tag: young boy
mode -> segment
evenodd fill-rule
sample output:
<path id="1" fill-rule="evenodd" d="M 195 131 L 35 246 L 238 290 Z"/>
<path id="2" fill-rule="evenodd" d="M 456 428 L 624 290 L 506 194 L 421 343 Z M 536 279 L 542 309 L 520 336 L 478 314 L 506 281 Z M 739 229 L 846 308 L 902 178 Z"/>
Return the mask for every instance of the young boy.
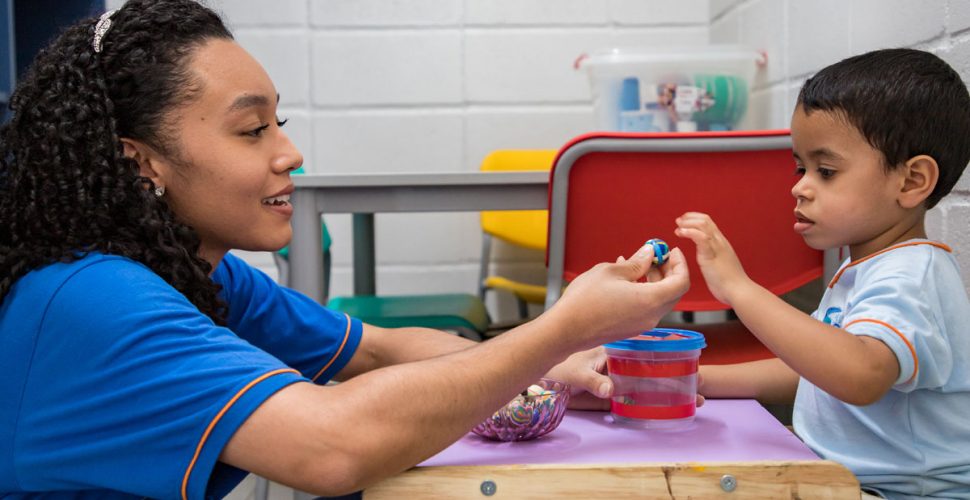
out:
<path id="1" fill-rule="evenodd" d="M 955 259 L 946 245 L 925 239 L 924 214 L 951 190 L 970 159 L 970 95 L 957 73 L 937 56 L 917 50 L 891 49 L 855 56 L 823 69 L 803 85 L 790 125 L 798 180 L 793 188 L 795 229 L 813 249 L 848 247 L 849 256 L 827 287 L 819 308 L 809 318 L 748 278 L 726 238 L 707 215 L 689 212 L 677 219 L 677 234 L 696 242 L 698 262 L 711 293 L 734 309 L 742 321 L 778 358 L 744 364 L 703 367 L 701 393 L 708 397 L 751 397 L 775 402 L 794 399 L 794 429 L 822 457 L 843 463 L 857 475 L 864 489 L 889 498 L 970 498 L 970 305 Z"/>

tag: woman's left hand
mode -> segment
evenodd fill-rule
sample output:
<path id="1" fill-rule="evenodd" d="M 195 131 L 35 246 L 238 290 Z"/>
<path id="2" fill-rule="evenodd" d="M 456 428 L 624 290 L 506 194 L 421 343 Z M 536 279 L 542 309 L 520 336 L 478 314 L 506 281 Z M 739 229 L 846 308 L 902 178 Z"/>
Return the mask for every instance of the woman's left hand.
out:
<path id="1" fill-rule="evenodd" d="M 592 349 L 575 353 L 562 362 L 555 366 L 547 373 L 545 377 L 568 383 L 571 388 L 571 392 L 568 408 L 584 410 L 609 410 L 609 398 L 612 394 L 613 384 L 611 380 L 606 374 L 606 356 L 604 347 L 597 347 Z"/>
<path id="2" fill-rule="evenodd" d="M 571 389 L 570 400 L 567 407 L 571 409 L 582 410 L 610 410 L 610 401 L 614 388 L 612 381 L 607 374 L 607 366 L 605 349 L 601 346 L 589 350 L 577 352 L 559 364 L 555 366 L 546 374 L 547 378 L 569 383 Z M 697 407 L 703 406 L 705 399 L 699 390 L 695 401 Z M 698 372 L 698 389 L 703 385 L 703 379 Z"/>

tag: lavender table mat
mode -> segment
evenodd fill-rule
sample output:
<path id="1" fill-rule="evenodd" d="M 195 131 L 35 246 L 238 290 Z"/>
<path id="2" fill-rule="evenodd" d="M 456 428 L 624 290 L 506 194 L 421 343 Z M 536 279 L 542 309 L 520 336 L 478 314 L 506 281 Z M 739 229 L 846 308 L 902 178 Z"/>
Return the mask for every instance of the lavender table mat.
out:
<path id="1" fill-rule="evenodd" d="M 491 441 L 470 433 L 420 466 L 534 464 L 591 464 L 657 462 L 748 461 L 761 460 L 813 460 L 819 457 L 754 400 L 709 400 L 697 412 L 693 426 L 677 431 L 660 431 L 626 428 L 614 424 L 608 412 L 568 411 L 559 427 L 551 433 L 532 441 L 506 443 Z"/>

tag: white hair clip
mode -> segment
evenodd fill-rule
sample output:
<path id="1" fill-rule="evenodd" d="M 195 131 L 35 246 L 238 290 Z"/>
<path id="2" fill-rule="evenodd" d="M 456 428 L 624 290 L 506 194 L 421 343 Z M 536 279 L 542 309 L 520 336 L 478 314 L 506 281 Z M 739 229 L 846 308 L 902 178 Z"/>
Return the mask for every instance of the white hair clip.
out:
<path id="1" fill-rule="evenodd" d="M 93 48 L 95 53 L 100 53 L 102 50 L 102 40 L 112 25 L 111 16 L 118 10 L 110 10 L 101 15 L 94 29 Z"/>

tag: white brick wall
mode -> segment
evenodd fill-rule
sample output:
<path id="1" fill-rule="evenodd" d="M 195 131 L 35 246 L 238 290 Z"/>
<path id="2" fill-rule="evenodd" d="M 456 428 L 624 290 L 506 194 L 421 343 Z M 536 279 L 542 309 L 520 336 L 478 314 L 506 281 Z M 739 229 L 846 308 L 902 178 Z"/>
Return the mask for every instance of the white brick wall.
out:
<path id="1" fill-rule="evenodd" d="M 304 0 L 274 0 L 270 2 L 263 0 L 203 0 L 202 2 L 223 15 L 224 19 L 228 20 L 233 28 L 240 28 L 246 26 L 255 26 L 267 28 L 280 28 L 290 26 L 304 27 L 307 23 L 308 11 L 308 2 Z"/>
<path id="2" fill-rule="evenodd" d="M 905 0 L 855 0 L 848 2 L 833 0 L 804 1 L 800 0 L 711 0 L 711 43 L 743 42 L 769 50 L 769 77 L 757 83 L 745 125 L 766 128 L 787 127 L 798 91 L 804 79 L 823 67 L 849 56 L 880 48 L 907 46 L 933 51 L 953 66 L 966 82 L 970 82 L 970 2 L 963 0 L 929 0 L 916 2 Z M 964 274 L 964 281 L 970 290 L 970 190 L 970 174 L 965 174 L 950 195 L 927 215 L 927 231 L 930 237 L 941 240 L 953 247 Z"/>
<path id="3" fill-rule="evenodd" d="M 917 2 L 906 0 L 856 0 L 847 4 L 851 21 L 851 46 L 853 53 L 861 53 L 876 49 L 903 46 L 910 46 L 937 38 L 944 34 L 947 6 L 960 0 L 924 0 Z"/>
<path id="4" fill-rule="evenodd" d="M 952 65 L 960 74 L 965 83 L 970 83 L 970 34 L 965 34 L 950 39 L 948 44 L 941 49 L 938 54 Z M 970 189 L 970 176 L 965 176 L 960 179 L 964 182 L 961 189 L 966 190 Z M 958 184 L 958 187 L 962 186 Z"/>
<path id="5" fill-rule="evenodd" d="M 545 106 L 539 109 L 529 109 L 518 106 L 470 106 L 465 112 L 465 130 L 464 163 L 468 170 L 474 170 L 478 162 L 490 152 L 499 149 L 528 149 L 541 148 L 556 149 L 558 145 L 565 144 L 569 139 L 588 131 L 594 127 L 594 121 L 587 102 L 573 105 Z"/>
<path id="6" fill-rule="evenodd" d="M 238 28 L 234 33 L 236 40 L 247 49 L 256 59 L 260 61 L 270 76 L 280 96 L 280 105 L 284 107 L 306 107 L 310 101 L 310 72 L 307 64 L 293 64 L 293 61 L 309 61 L 310 42 L 306 33 L 301 30 L 295 30 L 291 28 L 274 31 L 267 31 L 256 28 Z"/>
<path id="7" fill-rule="evenodd" d="M 843 59 L 850 56 L 850 32 L 849 27 L 850 19 L 848 15 L 832 15 L 843 10 L 846 2 L 838 0 L 818 0 L 814 2 L 791 2 L 787 24 L 788 28 L 787 36 L 789 41 L 788 54 L 798 54 L 798 57 L 788 57 L 788 76 L 806 76 L 834 61 Z M 819 30 L 822 25 L 827 36 L 820 36 Z"/>
<path id="8" fill-rule="evenodd" d="M 942 239 L 952 246 L 963 271 L 964 282 L 967 283 L 967 273 L 970 269 L 970 233 L 967 229 L 967 221 L 970 221 L 970 196 L 964 191 L 960 196 L 952 196 L 948 203 L 943 208 L 943 215 L 944 225 Z"/>
<path id="9" fill-rule="evenodd" d="M 717 43 L 737 43 L 741 35 L 740 17 L 739 9 L 732 8 L 730 7 L 736 3 L 731 0 L 723 0 L 719 3 L 723 3 L 712 18 L 709 27 L 709 36 L 711 41 L 717 40 Z M 712 15 L 715 13 L 712 6 Z"/>
<path id="10" fill-rule="evenodd" d="M 608 4 L 602 1 L 576 0 L 534 0 L 530 1 L 514 0 L 464 0 L 465 15 L 464 20 L 466 26 L 509 26 L 532 25 L 544 26 L 555 25 L 591 26 L 608 24 L 610 18 Z"/>
<path id="11" fill-rule="evenodd" d="M 449 104 L 456 105 L 462 102 L 462 33 L 456 29 L 388 30 L 370 30 L 339 30 L 314 34 L 312 57 L 313 103 L 319 107 L 387 106 L 392 107 Z"/>
<path id="12" fill-rule="evenodd" d="M 959 33 L 970 28 L 970 2 L 962 1 L 950 1 L 947 6 L 948 17 L 947 18 L 947 31 L 952 34 Z"/>
<path id="13" fill-rule="evenodd" d="M 459 170 L 462 160 L 462 145 L 464 141 L 462 113 L 457 109 L 425 109 L 380 109 L 357 111 L 319 111 L 314 120 L 314 144 L 316 155 L 312 165 L 307 159 L 307 167 L 309 171 L 335 173 L 418 172 L 442 172 Z"/>
<path id="14" fill-rule="evenodd" d="M 708 10 L 709 10 L 710 18 L 712 22 L 723 15 L 728 11 L 741 2 L 741 0 L 710 0 Z"/>
<path id="15" fill-rule="evenodd" d="M 513 103 L 531 107 L 538 103 L 580 103 L 589 101 L 589 91 L 585 75 L 574 70 L 573 63 L 579 55 L 600 44 L 608 43 L 609 30 L 581 28 L 529 29 L 510 28 L 506 29 L 469 29 L 465 36 L 465 64 L 464 85 L 467 99 L 472 103 Z"/>
<path id="16" fill-rule="evenodd" d="M 709 17 L 709 0 L 677 0 L 676 5 L 668 0 L 612 0 L 609 2 L 611 18 L 617 24 L 646 26 L 655 25 L 703 25 L 708 23 Z"/>
<path id="17" fill-rule="evenodd" d="M 788 45 L 788 40 L 786 36 L 787 14 L 784 3 L 777 0 L 757 0 L 740 5 L 740 30 L 738 39 L 729 41 L 718 41 L 718 43 L 728 43 L 732 42 L 765 51 L 768 55 L 766 71 L 759 72 L 758 76 L 760 81 L 777 82 L 782 80 L 787 73 L 788 58 L 776 56 L 786 53 Z M 758 86 L 759 80 L 753 85 Z"/>
<path id="18" fill-rule="evenodd" d="M 367 27 L 372 28 L 403 27 L 457 26 L 461 21 L 462 7 L 460 1 L 450 0 L 310 0 L 311 22 L 315 27 L 327 29 L 344 27 L 355 28 Z"/>

